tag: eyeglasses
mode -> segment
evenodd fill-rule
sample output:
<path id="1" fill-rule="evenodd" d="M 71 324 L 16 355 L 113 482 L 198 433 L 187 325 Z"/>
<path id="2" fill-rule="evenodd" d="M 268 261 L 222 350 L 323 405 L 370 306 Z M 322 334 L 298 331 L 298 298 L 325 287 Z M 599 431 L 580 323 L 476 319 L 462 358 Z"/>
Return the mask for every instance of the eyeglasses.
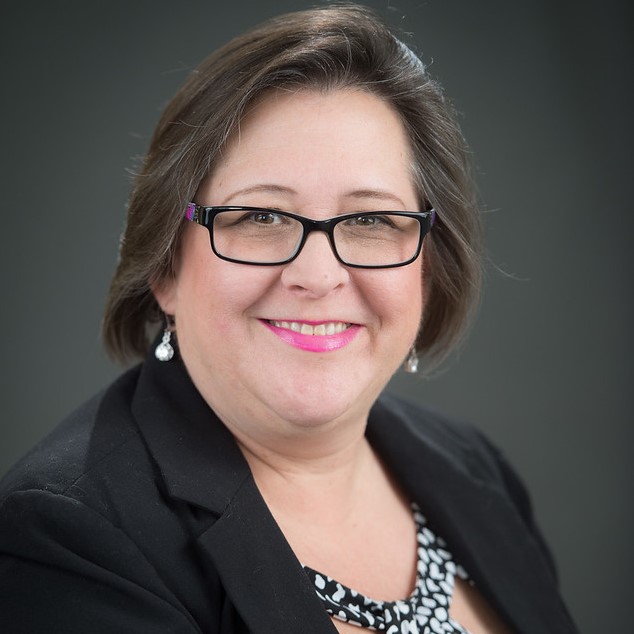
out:
<path id="1" fill-rule="evenodd" d="M 327 233 L 334 256 L 345 266 L 360 268 L 390 268 L 404 266 L 414 261 L 420 253 L 424 236 L 429 232 L 436 219 L 436 213 L 433 209 L 423 212 L 397 211 L 375 211 L 350 213 L 323 220 L 314 220 L 292 213 L 267 208 L 236 206 L 204 207 L 191 202 L 187 205 L 185 218 L 205 227 L 209 230 L 212 250 L 221 259 L 237 263 L 266 266 L 286 264 L 298 256 L 309 234 L 314 231 Z"/>

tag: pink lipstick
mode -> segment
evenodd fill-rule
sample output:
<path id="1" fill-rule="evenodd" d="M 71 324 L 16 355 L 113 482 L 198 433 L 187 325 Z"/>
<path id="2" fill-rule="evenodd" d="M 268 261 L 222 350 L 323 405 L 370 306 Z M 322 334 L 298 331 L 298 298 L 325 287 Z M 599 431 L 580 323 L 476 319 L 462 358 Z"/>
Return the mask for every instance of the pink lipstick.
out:
<path id="1" fill-rule="evenodd" d="M 339 349 L 347 345 L 354 339 L 361 329 L 359 325 L 337 322 L 291 321 L 261 320 L 275 335 L 290 345 L 303 350 L 313 352 L 327 352 Z"/>

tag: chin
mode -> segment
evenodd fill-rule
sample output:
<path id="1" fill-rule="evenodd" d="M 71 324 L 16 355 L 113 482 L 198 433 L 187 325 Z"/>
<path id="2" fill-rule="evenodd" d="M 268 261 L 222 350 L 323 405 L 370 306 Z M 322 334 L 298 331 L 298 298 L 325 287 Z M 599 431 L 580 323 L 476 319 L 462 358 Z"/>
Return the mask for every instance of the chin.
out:
<path id="1" fill-rule="evenodd" d="M 366 417 L 371 406 L 378 395 L 378 390 L 350 391 L 343 391 L 341 382 L 317 382 L 283 393 L 278 393 L 276 399 L 268 404 L 272 410 L 282 419 L 293 425 L 304 428 L 322 427 L 331 423 L 350 417 L 358 418 L 360 416 Z"/>
<path id="2" fill-rule="evenodd" d="M 331 425 L 350 415 L 350 408 L 343 407 L 339 408 L 333 407 L 324 408 L 323 405 L 317 405 L 313 408 L 304 405 L 293 409 L 286 409 L 276 412 L 291 428 L 305 430 L 326 428 Z"/>

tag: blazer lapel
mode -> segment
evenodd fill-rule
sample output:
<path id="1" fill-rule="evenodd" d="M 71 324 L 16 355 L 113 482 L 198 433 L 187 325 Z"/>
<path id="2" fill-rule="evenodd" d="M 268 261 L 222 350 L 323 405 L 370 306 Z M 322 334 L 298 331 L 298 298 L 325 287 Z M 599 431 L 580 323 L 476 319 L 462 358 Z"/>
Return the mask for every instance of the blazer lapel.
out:
<path id="1" fill-rule="evenodd" d="M 457 561 L 463 565 L 482 593 L 517 632 L 563 633 L 575 631 L 566 609 L 559 597 L 553 573 L 537 540 L 503 487 L 501 476 L 493 461 L 488 465 L 482 455 L 474 456 L 474 447 L 483 442 L 473 431 L 473 442 L 465 443 L 464 436 L 453 433 L 446 422 L 432 415 L 421 425 L 421 411 L 394 402 L 388 410 L 380 401 L 373 410 L 368 429 L 368 438 L 396 478 L 427 517 L 431 525 L 447 543 Z"/>
<path id="2" fill-rule="evenodd" d="M 336 631 L 303 570 L 267 507 L 254 481 L 249 468 L 232 435 L 208 406 L 193 385 L 180 361 L 175 359 L 167 365 L 148 357 L 142 369 L 132 405 L 132 409 L 142 434 L 158 466 L 169 495 L 209 511 L 197 526 L 196 540 L 203 560 L 207 560 L 219 576 L 233 605 L 253 634 L 332 634 Z"/>
<path id="3" fill-rule="evenodd" d="M 223 581 L 224 586 L 242 617 L 252 632 L 265 634 L 323 634 L 336 632 L 307 577 L 274 520 L 252 479 L 248 479 L 232 499 L 228 508 L 218 521 L 199 538 L 200 546 L 207 551 Z"/>

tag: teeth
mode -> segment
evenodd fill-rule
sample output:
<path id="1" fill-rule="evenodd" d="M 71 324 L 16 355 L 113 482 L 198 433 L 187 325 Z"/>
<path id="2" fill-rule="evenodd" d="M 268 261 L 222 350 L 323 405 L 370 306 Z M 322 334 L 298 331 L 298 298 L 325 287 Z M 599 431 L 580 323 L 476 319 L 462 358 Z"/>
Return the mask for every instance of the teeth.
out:
<path id="1" fill-rule="evenodd" d="M 306 335 L 316 335 L 321 336 L 338 334 L 349 328 L 351 324 L 342 322 L 331 322 L 319 324 L 314 326 L 304 323 L 299 322 L 277 321 L 271 320 L 270 323 L 277 327 L 294 331 Z"/>

